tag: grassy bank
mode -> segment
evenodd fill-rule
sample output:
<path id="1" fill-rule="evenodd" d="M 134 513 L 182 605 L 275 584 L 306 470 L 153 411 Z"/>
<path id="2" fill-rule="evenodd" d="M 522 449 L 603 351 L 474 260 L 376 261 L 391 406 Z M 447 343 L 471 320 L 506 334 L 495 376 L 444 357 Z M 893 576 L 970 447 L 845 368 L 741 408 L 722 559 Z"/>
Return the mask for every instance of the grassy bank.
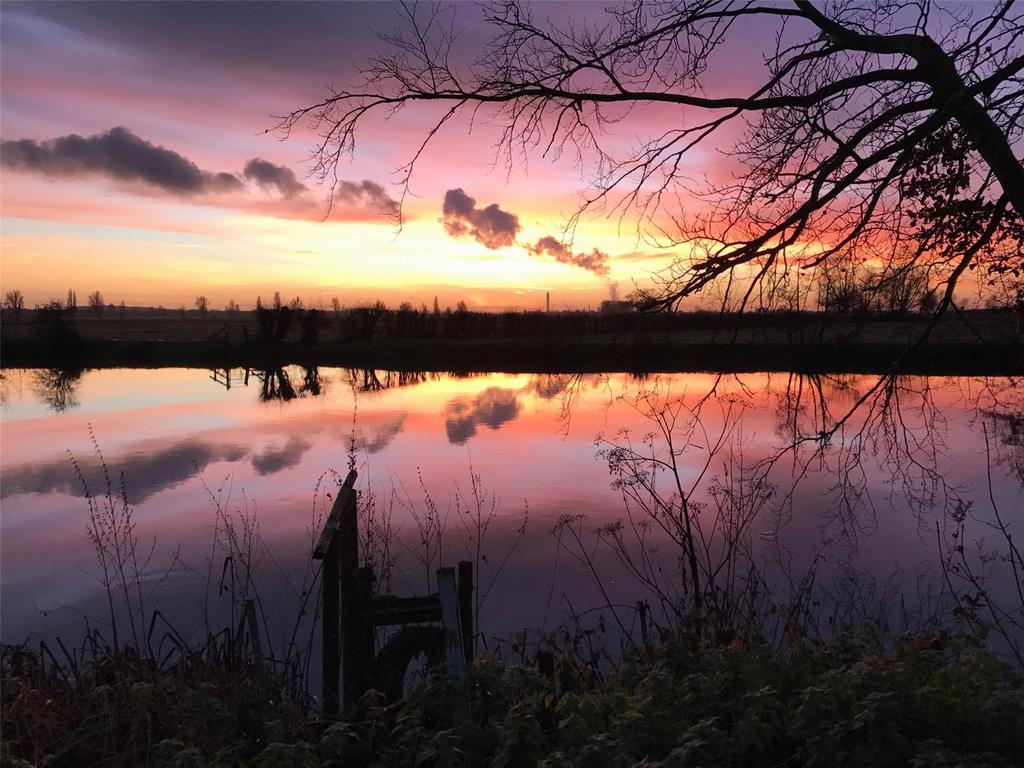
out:
<path id="1" fill-rule="evenodd" d="M 783 324 L 756 317 L 731 327 L 717 316 L 692 318 L 678 328 L 624 328 L 619 334 L 597 333 L 494 336 L 401 336 L 397 331 L 377 332 L 370 338 L 345 338 L 342 322 L 325 319 L 314 343 L 292 334 L 279 341 L 263 342 L 254 323 L 244 316 L 231 319 L 76 319 L 60 329 L 59 335 L 39 335 L 30 321 L 6 327 L 2 353 L 3 366 L 60 368 L 185 366 L 273 368 L 291 364 L 431 371 L 559 372 L 595 372 L 788 371 L 889 373 L 898 359 L 898 371 L 907 373 L 961 375 L 1008 375 L 1024 372 L 1024 337 L 1013 334 L 1009 316 L 978 312 L 965 323 L 954 317 L 941 322 L 928 342 L 905 354 L 924 326 L 922 319 L 875 317 L 851 319 L 799 318 Z"/>
<path id="2" fill-rule="evenodd" d="M 783 653 L 739 645 L 702 651 L 674 641 L 655 651 L 628 650 L 616 669 L 602 677 L 565 659 L 536 667 L 506 666 L 489 657 L 478 658 L 472 671 L 469 717 L 461 722 L 453 719 L 455 690 L 439 675 L 433 675 L 401 703 L 389 705 L 371 691 L 346 721 L 323 721 L 277 691 L 270 672 L 243 666 L 198 675 L 185 664 L 157 672 L 122 655 L 72 678 L 47 671 L 35 655 L 7 647 L 3 660 L 3 763 L 12 766 L 292 766 L 310 768 L 333 766 L 533 766 L 595 768 L 614 767 L 737 766 L 1017 766 L 1024 760 L 1024 680 L 1019 672 L 998 661 L 974 643 L 939 636 L 903 640 L 885 652 L 868 634 L 845 637 L 828 649 L 799 644 Z"/>

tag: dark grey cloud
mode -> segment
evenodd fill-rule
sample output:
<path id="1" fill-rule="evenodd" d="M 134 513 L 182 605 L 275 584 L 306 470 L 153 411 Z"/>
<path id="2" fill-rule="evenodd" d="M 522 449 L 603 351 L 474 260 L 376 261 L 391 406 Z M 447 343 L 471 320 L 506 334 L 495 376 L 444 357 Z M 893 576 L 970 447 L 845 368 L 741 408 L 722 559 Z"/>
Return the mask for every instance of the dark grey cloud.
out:
<path id="1" fill-rule="evenodd" d="M 470 236 L 490 249 L 514 245 L 520 228 L 518 217 L 514 214 L 503 210 L 495 203 L 482 208 L 477 208 L 475 199 L 466 194 L 460 187 L 446 191 L 443 206 L 443 222 L 446 232 L 453 237 Z"/>
<path id="2" fill-rule="evenodd" d="M 574 253 L 570 247 L 551 236 L 544 236 L 534 245 L 529 247 L 530 252 L 538 256 L 549 256 L 559 262 L 574 265 L 590 271 L 599 276 L 608 276 L 610 269 L 608 263 L 609 258 L 608 254 L 596 248 L 589 252 Z"/>
<path id="3" fill-rule="evenodd" d="M 445 409 L 445 426 L 448 440 L 452 444 L 460 445 L 476 434 L 476 425 L 481 424 L 495 430 L 518 416 L 521 408 L 515 390 L 490 387 L 471 400 L 461 397 L 455 398 L 447 403 Z"/>
<path id="4" fill-rule="evenodd" d="M 243 175 L 246 180 L 253 182 L 267 190 L 277 190 L 284 198 L 292 198 L 308 189 L 297 178 L 294 171 L 284 166 L 275 164 L 261 158 L 253 158 L 246 163 L 243 170 Z"/>
<path id="5" fill-rule="evenodd" d="M 360 182 L 338 181 L 333 193 L 335 203 L 341 202 L 354 207 L 361 207 L 387 214 L 395 214 L 398 209 L 398 203 L 390 197 L 381 185 L 368 179 Z"/>
<path id="6" fill-rule="evenodd" d="M 446 192 L 443 204 L 443 224 L 446 232 L 453 237 L 472 237 L 490 249 L 515 245 L 517 236 L 521 228 L 517 214 L 502 210 L 496 203 L 482 208 L 476 207 L 476 200 L 459 187 Z M 610 271 L 608 254 L 596 248 L 589 252 L 575 252 L 553 236 L 544 236 L 533 245 L 524 246 L 532 255 L 553 258 L 558 262 L 580 267 L 602 277 L 607 276 Z"/>
<path id="7" fill-rule="evenodd" d="M 159 492 L 184 482 L 213 463 L 222 461 L 233 462 L 243 458 L 250 452 L 245 446 L 233 444 L 216 444 L 195 440 L 186 440 L 158 450 L 151 450 L 108 459 L 106 464 L 116 492 L 120 493 L 120 478 L 123 473 L 129 503 L 137 504 Z M 83 486 L 69 459 L 65 457 L 51 462 L 13 467 L 5 470 L 0 496 L 6 497 L 18 494 L 59 492 L 73 496 L 84 496 Z M 78 465 L 92 495 L 105 494 L 106 482 L 103 466 L 97 458 L 78 458 Z"/>
<path id="8" fill-rule="evenodd" d="M 142 139 L 124 127 L 115 127 L 103 133 L 87 136 L 72 134 L 41 142 L 29 139 L 5 140 L 0 145 L 0 162 L 6 168 L 57 177 L 103 176 L 120 181 L 141 182 L 168 193 L 187 196 L 202 193 L 219 193 L 241 190 L 242 181 L 232 173 L 204 171 L 185 156 Z"/>
<path id="9" fill-rule="evenodd" d="M 311 443 L 297 436 L 292 436 L 282 447 L 268 447 L 251 458 L 251 464 L 256 473 L 262 476 L 269 475 L 296 466 L 312 445 Z"/>
<path id="10" fill-rule="evenodd" d="M 247 192 L 246 181 L 279 195 L 281 199 L 270 203 L 271 209 L 266 208 L 267 202 L 236 195 L 226 201 L 227 206 L 245 209 L 254 205 L 271 215 L 321 218 L 323 212 L 291 169 L 258 157 L 248 160 L 240 175 L 203 170 L 182 154 L 149 142 L 123 127 L 115 127 L 103 133 L 87 136 L 72 134 L 45 141 L 26 139 L 3 141 L 0 147 L 0 161 L 5 168 L 57 178 L 98 176 L 124 182 L 139 182 L 165 193 L 183 197 L 212 193 Z M 398 206 L 381 185 L 370 180 L 357 181 L 338 181 L 334 193 L 334 206 L 354 210 L 366 210 L 384 214 L 396 214 Z"/>

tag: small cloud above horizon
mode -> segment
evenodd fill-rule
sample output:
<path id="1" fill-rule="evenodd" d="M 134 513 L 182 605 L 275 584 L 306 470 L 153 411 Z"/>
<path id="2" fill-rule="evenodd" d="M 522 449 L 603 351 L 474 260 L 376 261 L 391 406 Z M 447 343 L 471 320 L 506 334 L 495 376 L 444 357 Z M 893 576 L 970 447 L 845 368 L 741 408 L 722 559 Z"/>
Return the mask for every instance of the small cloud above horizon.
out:
<path id="1" fill-rule="evenodd" d="M 550 256 L 558 262 L 580 267 L 602 277 L 606 277 L 610 271 L 608 262 L 610 258 L 609 254 L 596 248 L 589 252 L 574 253 L 571 248 L 552 236 L 544 236 L 534 245 L 527 248 L 534 256 Z"/>
<path id="2" fill-rule="evenodd" d="M 502 210 L 495 202 L 483 208 L 477 208 L 475 199 L 471 197 L 460 187 L 446 191 L 443 204 L 443 222 L 446 232 L 451 236 L 456 238 L 466 236 L 472 237 L 490 250 L 514 245 L 520 228 L 518 217 L 514 214 Z"/>
<path id="3" fill-rule="evenodd" d="M 610 273 L 609 254 L 596 248 L 588 252 L 573 252 L 571 248 L 553 236 L 544 236 L 532 245 L 516 242 L 521 228 L 518 215 L 501 209 L 496 202 L 482 208 L 477 207 L 475 198 L 469 196 L 461 187 L 446 191 L 442 208 L 443 216 L 442 220 L 446 233 L 453 238 L 472 237 L 489 249 L 494 250 L 499 248 L 519 245 L 532 255 L 552 258 L 557 262 L 582 268 L 600 277 L 606 277 Z"/>

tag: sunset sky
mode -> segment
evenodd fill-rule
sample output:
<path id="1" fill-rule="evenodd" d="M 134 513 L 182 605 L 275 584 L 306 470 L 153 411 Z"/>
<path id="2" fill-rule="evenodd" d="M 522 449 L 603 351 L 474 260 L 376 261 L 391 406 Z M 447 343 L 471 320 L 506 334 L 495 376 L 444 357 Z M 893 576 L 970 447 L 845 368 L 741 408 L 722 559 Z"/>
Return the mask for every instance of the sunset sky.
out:
<path id="1" fill-rule="evenodd" d="M 368 55 L 385 47 L 375 33 L 392 31 L 403 22 L 395 3 L 4 2 L 0 8 L 0 157 L 0 282 L 5 290 L 20 289 L 28 307 L 74 290 L 82 297 L 100 289 L 107 302 L 189 308 L 201 293 L 215 309 L 233 301 L 252 308 L 258 295 L 300 296 L 307 306 L 385 301 L 453 305 L 460 300 L 480 309 L 539 309 L 550 290 L 553 309 L 595 307 L 615 292 L 623 296 L 686 251 L 659 249 L 639 233 L 635 212 L 589 215 L 576 226 L 571 247 L 562 242 L 566 223 L 598 171 L 594 155 L 533 151 L 505 161 L 499 121 L 485 108 L 444 125 L 419 159 L 405 201 L 401 229 L 393 215 L 402 192 L 400 168 L 410 161 L 447 104 L 416 105 L 394 114 L 373 113 L 360 124 L 353 158 L 343 157 L 332 209 L 310 161 L 319 136 L 310 124 L 299 124 L 286 139 L 277 129 L 279 117 L 362 81 Z M 711 97 L 746 93 L 766 76 L 764 58 L 777 30 L 760 18 L 737 21 L 700 76 L 699 91 Z M 604 151 L 622 159 L 646 142 L 693 122 L 698 112 L 664 102 L 627 107 L 597 135 Z M 742 171 L 731 149 L 746 127 L 735 120 L 689 151 L 675 174 L 695 187 L 731 181 Z M 494 33 L 478 3 L 455 2 L 441 11 L 459 33 L 452 60 L 459 73 L 468 72 Z M 537 23 L 562 27 L 606 22 L 604 2 L 532 3 Z M 682 193 L 663 202 L 662 215 L 709 204 L 700 194 Z M 823 243 L 803 240 L 796 247 L 812 254 Z M 785 35 L 815 34 L 794 21 Z"/>
<path id="2" fill-rule="evenodd" d="M 623 294 L 672 256 L 638 240 L 634 225 L 607 218 L 587 219 L 575 234 L 576 250 L 609 254 L 598 270 L 557 262 L 549 251 L 528 249 L 543 238 L 558 238 L 592 169 L 537 155 L 508 169 L 495 163 L 495 130 L 485 122 L 449 126 L 422 158 L 406 202 L 404 226 L 400 232 L 386 212 L 399 191 L 395 169 L 408 160 L 437 110 L 411 109 L 388 121 L 378 120 L 360 135 L 355 159 L 340 169 L 343 192 L 326 222 L 326 190 L 308 177 L 314 135 L 306 128 L 285 141 L 271 132 L 275 116 L 324 96 L 326 85 L 356 82 L 358 65 L 377 42 L 371 30 L 392 28 L 398 19 L 391 4 L 308 4 L 4 3 L 2 9 L 2 276 L 3 290 L 21 289 L 29 306 L 75 289 L 81 297 L 98 288 L 109 302 L 177 307 L 203 292 L 215 308 L 235 299 L 245 308 L 276 290 L 312 304 L 338 296 L 345 305 L 376 299 L 451 304 L 463 298 L 472 306 L 538 308 L 551 290 L 553 308 L 596 306 L 616 283 Z M 519 217 L 518 236 L 488 247 L 470 232 L 491 203 Z M 454 11 L 468 58 L 486 34 L 478 6 L 460 2 Z M 600 13 L 600 4 L 539 5 L 539 12 L 560 19 Z M 462 189 L 457 219 L 442 218 L 448 191 Z M 637 138 L 635 122 L 606 138 L 625 146 Z"/>

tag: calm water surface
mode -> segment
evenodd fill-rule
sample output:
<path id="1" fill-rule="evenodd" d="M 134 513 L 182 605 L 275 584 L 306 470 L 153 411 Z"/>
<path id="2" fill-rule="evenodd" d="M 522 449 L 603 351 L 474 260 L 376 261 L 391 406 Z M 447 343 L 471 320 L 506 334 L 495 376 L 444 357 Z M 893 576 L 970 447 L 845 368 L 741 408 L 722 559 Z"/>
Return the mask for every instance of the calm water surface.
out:
<path id="1" fill-rule="evenodd" d="M 4 370 L 2 387 L 2 640 L 80 633 L 84 614 L 101 626 L 105 611 L 87 530 L 88 509 L 82 478 L 94 494 L 105 491 L 97 445 L 117 487 L 122 476 L 143 549 L 155 548 L 145 573 L 153 590 L 149 600 L 185 628 L 197 626 L 207 573 L 222 573 L 212 542 L 216 508 L 254 515 L 265 554 L 259 562 L 270 604 L 289 611 L 309 565 L 310 539 L 324 509 L 324 495 L 354 461 L 365 498 L 393 530 L 391 586 L 399 594 L 425 591 L 422 524 L 433 505 L 443 524 L 441 559 L 453 564 L 472 548 L 457 497 L 471 493 L 473 472 L 496 513 L 483 545 L 482 586 L 490 589 L 480 615 L 485 632 L 502 636 L 525 627 L 554 628 L 569 614 L 603 603 L 591 569 L 551 531 L 564 515 L 584 515 L 578 529 L 610 601 L 628 604 L 644 593 L 613 553 L 589 536 L 592 529 L 624 518 L 626 507 L 598 450 L 631 439 L 638 446 L 655 426 L 636 397 L 646 392 L 657 406 L 677 397 L 700 417 L 681 444 L 680 477 L 696 486 L 694 498 L 710 503 L 709 488 L 737 467 L 776 458 L 769 472 L 773 495 L 751 531 L 758 556 L 799 569 L 817 558 L 822 584 L 857 583 L 880 598 L 920 593 L 935 574 L 936 526 L 948 531 L 950 510 L 967 503 L 972 537 L 993 536 L 982 520 L 992 510 L 989 489 L 1005 519 L 1024 525 L 1022 391 L 1014 379 L 906 377 L 868 397 L 820 453 L 810 441 L 788 451 L 795 441 L 839 420 L 878 378 L 689 374 L 639 379 L 623 374 L 572 376 L 487 374 L 467 376 L 292 368 L 279 372 L 211 371 L 192 369 L 98 370 L 71 377 L 50 371 Z M 666 558 L 668 579 L 676 566 L 671 550 L 654 530 L 647 542 Z M 721 448 L 709 461 L 709 445 Z"/>

